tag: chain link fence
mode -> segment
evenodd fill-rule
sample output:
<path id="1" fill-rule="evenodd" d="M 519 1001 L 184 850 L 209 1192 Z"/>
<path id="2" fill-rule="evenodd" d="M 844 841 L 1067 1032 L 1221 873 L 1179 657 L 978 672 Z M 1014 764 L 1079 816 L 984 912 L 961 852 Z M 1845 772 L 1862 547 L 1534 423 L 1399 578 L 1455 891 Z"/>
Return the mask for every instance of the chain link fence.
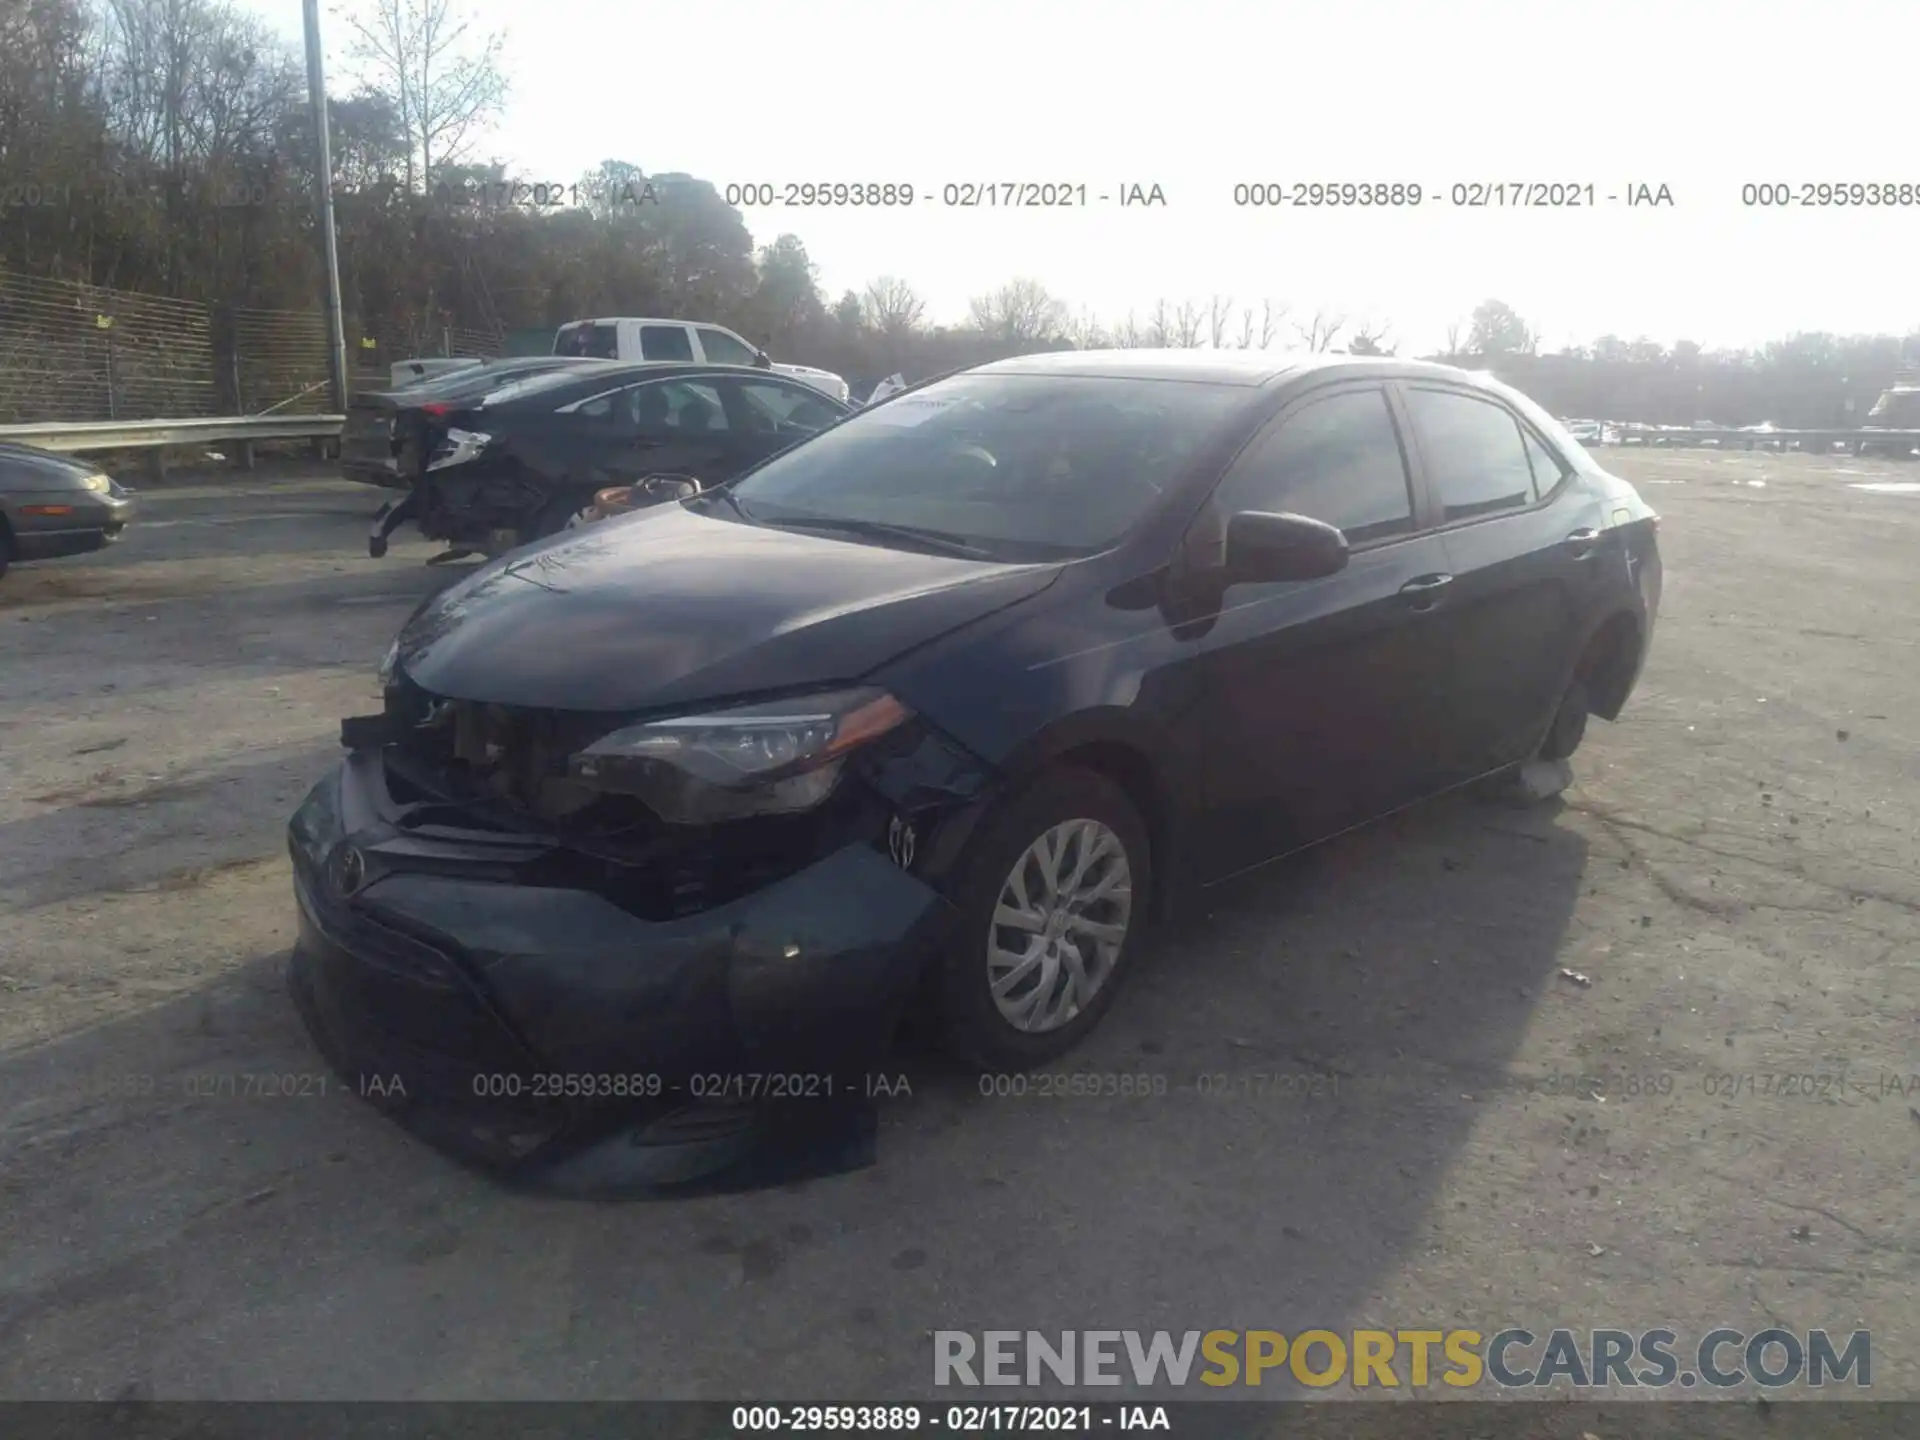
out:
<path id="1" fill-rule="evenodd" d="M 237 308 L 227 313 L 223 347 L 229 374 L 227 378 L 235 413 L 297 415 L 330 413 L 332 404 L 328 325 L 323 313 Z"/>
<path id="2" fill-rule="evenodd" d="M 86 422 L 144 418 L 194 418 L 218 413 L 220 398 L 214 361 L 212 316 L 206 307 L 188 302 L 35 277 L 0 268 L 0 423 Z"/>
<path id="3" fill-rule="evenodd" d="M 0 268 L 0 423 L 25 424 L 268 414 L 296 416 L 331 412 L 328 328 L 324 312 L 208 307 L 184 301 L 36 277 Z M 389 388 L 392 363 L 414 357 L 498 358 L 506 352 L 506 335 L 499 330 L 445 325 L 408 327 L 417 344 L 392 354 L 349 315 L 345 323 L 349 389 L 352 394 Z"/>

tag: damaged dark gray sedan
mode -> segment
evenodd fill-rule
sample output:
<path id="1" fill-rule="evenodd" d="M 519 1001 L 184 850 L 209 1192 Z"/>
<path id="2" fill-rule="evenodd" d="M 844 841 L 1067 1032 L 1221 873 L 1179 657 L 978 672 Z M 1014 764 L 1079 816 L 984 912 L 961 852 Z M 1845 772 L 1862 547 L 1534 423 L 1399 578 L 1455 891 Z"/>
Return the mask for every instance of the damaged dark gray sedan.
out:
<path id="1" fill-rule="evenodd" d="M 887 399 L 720 488 L 577 531 L 496 561 L 422 607 L 386 662 L 384 710 L 343 724 L 347 756 L 294 815 L 290 834 L 301 920 L 293 989 L 318 1044 L 348 1074 L 402 1081 L 409 1123 L 466 1157 L 524 1174 L 643 1153 L 695 1169 L 752 1133 L 765 1104 L 864 1098 L 903 1014 L 922 1009 L 966 1061 L 993 1071 L 1030 1067 L 1065 1055 L 1112 1004 L 1147 924 L 1189 894 L 1429 796 L 1578 746 L 1590 714 L 1616 718 L 1637 683 L 1659 604 L 1661 573 L 1653 511 L 1534 404 L 1484 376 L 1394 359 L 1129 352 L 1036 356 L 990 364 Z"/>

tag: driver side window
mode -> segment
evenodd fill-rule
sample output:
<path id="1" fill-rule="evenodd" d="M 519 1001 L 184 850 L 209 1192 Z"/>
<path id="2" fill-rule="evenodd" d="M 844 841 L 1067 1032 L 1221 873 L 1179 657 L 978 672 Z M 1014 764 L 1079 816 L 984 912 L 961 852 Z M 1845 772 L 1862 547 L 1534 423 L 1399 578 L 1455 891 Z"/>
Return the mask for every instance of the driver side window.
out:
<path id="1" fill-rule="evenodd" d="M 697 327 L 702 348 L 709 363 L 752 367 L 755 362 L 755 354 L 751 349 L 728 333 L 709 326 Z"/>
<path id="2" fill-rule="evenodd" d="M 1414 522 L 1409 476 L 1398 432 L 1383 389 L 1369 387 L 1341 391 L 1308 402 L 1255 440 L 1215 491 L 1214 502 L 1223 520 L 1240 511 L 1290 512 L 1338 526 L 1354 546 L 1413 532 Z"/>

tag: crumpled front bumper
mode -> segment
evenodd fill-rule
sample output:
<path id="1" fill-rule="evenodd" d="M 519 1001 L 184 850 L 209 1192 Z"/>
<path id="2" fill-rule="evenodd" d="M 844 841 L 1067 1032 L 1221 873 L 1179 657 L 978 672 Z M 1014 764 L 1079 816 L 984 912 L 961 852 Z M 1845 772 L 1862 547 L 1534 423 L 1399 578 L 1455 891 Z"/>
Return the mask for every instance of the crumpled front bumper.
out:
<path id="1" fill-rule="evenodd" d="M 640 919 L 595 891 L 525 883 L 516 874 L 540 861 L 550 875 L 555 844 L 540 837 L 398 825 L 378 750 L 354 751 L 310 792 L 288 826 L 300 925 L 290 982 L 314 1041 L 358 1090 L 435 1144 L 490 1168 L 540 1169 L 624 1132 L 634 1147 L 708 1146 L 732 1133 L 726 1118 L 771 1099 L 793 1106 L 861 1098 L 928 955 L 951 922 L 951 903 L 873 846 L 851 842 L 748 897 L 667 922 Z"/>

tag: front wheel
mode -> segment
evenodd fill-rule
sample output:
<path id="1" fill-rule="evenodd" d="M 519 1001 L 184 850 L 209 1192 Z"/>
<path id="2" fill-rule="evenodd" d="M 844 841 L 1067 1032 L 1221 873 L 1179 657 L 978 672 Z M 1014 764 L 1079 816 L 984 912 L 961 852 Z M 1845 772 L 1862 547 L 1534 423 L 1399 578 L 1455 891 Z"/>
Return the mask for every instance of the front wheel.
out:
<path id="1" fill-rule="evenodd" d="M 940 1011 L 946 1047 L 961 1059 L 985 1069 L 1022 1070 L 1056 1059 L 1078 1044 L 1111 1005 L 1139 940 L 1150 894 L 1151 864 L 1146 828 L 1125 792 L 1101 775 L 1065 767 L 1045 775 L 987 819 L 972 843 L 958 891 L 960 922 L 939 963 Z"/>

